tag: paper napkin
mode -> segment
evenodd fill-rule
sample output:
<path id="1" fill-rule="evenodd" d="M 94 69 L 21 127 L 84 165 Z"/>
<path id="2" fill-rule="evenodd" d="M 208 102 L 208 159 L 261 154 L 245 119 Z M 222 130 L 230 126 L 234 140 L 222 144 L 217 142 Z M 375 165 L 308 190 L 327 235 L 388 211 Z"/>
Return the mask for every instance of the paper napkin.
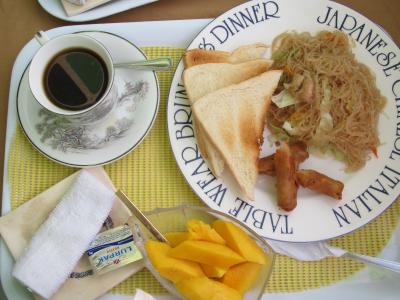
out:
<path id="1" fill-rule="evenodd" d="M 298 260 L 305 261 L 315 261 L 323 259 L 327 257 L 333 256 L 338 257 L 342 256 L 347 253 L 347 251 L 330 245 L 324 242 L 297 243 L 285 242 L 280 242 L 266 239 L 267 242 L 271 247 L 274 251 L 282 255 L 285 255 Z"/>
<path id="2" fill-rule="evenodd" d="M 94 8 L 98 6 L 106 3 L 111 1 L 113 0 L 88 0 L 84 1 L 81 5 L 74 4 L 69 1 L 65 0 L 61 0 L 61 2 L 67 15 L 70 16 L 74 16 Z"/>

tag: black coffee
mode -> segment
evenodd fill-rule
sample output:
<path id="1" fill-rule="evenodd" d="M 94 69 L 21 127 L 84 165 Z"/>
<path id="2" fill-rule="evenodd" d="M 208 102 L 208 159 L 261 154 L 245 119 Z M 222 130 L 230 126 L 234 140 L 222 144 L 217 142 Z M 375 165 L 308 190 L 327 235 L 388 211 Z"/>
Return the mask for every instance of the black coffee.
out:
<path id="1" fill-rule="evenodd" d="M 46 70 L 44 80 L 44 86 L 50 100 L 56 105 L 62 108 L 73 110 L 80 110 L 91 106 L 97 102 L 103 95 L 106 89 L 108 81 L 108 77 L 106 65 L 98 55 L 89 50 L 81 48 L 74 48 L 57 54 L 50 62 Z"/>

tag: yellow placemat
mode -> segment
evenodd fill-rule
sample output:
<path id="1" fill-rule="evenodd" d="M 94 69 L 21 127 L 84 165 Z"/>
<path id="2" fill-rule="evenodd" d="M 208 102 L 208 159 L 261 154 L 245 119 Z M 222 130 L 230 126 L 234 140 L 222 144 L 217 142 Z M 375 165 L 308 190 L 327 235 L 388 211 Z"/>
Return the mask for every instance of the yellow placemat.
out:
<path id="1" fill-rule="evenodd" d="M 166 113 L 168 90 L 174 72 L 162 72 L 158 74 L 161 93 L 161 103 L 156 121 L 148 136 L 137 149 L 117 162 L 107 165 L 105 169 L 116 186 L 123 189 L 138 205 L 141 209 L 146 211 L 159 207 L 168 207 L 185 204 L 203 205 L 188 185 L 176 164 L 171 150 L 167 130 Z M 75 169 L 57 164 L 47 159 L 32 147 L 24 136 L 22 130 L 18 127 L 12 140 L 9 153 L 7 178 L 11 189 L 12 208 L 14 209 L 31 198 L 75 171 Z M 267 292 L 285 292 L 296 291 L 324 286 L 346 278 L 362 268 L 362 264 L 347 259 L 329 258 L 316 262 L 301 262 L 282 256 L 278 256 Z M 334 245 L 359 253 L 374 256 L 378 254 L 388 242 L 397 224 L 400 214 L 400 202 L 398 201 L 383 214 L 375 220 L 361 229 L 330 242 Z M 166 292 L 147 271 L 142 271 L 123 282 L 111 291 L 120 293 L 133 294 L 136 288 L 140 288 L 154 294 Z M 143 47 L 149 58 L 164 56 L 171 56 L 176 64 L 183 53 L 182 49 L 166 47 Z"/>

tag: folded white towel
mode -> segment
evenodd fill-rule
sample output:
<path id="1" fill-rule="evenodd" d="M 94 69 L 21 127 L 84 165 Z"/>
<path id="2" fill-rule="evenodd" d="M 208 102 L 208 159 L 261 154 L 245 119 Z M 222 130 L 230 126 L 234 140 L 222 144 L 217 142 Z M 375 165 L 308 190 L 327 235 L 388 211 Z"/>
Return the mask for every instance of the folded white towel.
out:
<path id="1" fill-rule="evenodd" d="M 12 275 L 34 292 L 47 299 L 52 296 L 68 277 L 82 255 L 101 228 L 111 209 L 114 199 L 114 192 L 105 186 L 95 177 L 86 171 L 82 171 L 70 189 L 63 197 L 44 223 L 40 226 L 27 247 L 16 263 Z"/>

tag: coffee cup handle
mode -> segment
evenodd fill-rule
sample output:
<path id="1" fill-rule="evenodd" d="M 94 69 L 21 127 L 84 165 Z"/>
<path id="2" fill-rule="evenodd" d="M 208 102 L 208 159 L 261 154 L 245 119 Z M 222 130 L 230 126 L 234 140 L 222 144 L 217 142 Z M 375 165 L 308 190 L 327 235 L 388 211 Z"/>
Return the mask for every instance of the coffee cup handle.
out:
<path id="1" fill-rule="evenodd" d="M 46 33 L 42 31 L 40 31 L 36 33 L 34 37 L 35 37 L 35 38 L 39 43 L 42 46 L 47 42 L 50 40 Z"/>

